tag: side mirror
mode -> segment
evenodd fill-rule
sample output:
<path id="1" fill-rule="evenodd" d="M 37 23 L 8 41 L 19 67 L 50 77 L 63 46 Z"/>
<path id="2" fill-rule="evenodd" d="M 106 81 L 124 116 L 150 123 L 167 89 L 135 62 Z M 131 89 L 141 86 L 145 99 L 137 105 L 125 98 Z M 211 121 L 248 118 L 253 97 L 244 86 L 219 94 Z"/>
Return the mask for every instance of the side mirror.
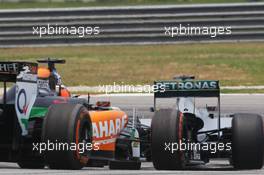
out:
<path id="1" fill-rule="evenodd" d="M 154 107 L 151 107 L 149 108 L 150 112 L 155 112 L 155 111 Z"/>

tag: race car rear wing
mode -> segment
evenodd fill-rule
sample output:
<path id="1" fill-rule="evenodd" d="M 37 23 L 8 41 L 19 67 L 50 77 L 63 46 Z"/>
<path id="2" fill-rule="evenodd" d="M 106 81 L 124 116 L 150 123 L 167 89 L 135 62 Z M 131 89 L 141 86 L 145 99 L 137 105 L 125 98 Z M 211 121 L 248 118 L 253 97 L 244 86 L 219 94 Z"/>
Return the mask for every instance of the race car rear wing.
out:
<path id="1" fill-rule="evenodd" d="M 178 79 L 180 80 L 164 81 L 155 81 L 154 84 L 154 109 L 152 110 L 156 111 L 156 99 L 158 98 L 162 98 L 183 97 L 214 97 L 218 99 L 217 105 L 218 111 L 218 126 L 219 132 L 221 123 L 220 118 L 220 90 L 219 81 L 211 80 L 204 80 L 182 79 Z M 220 135 L 220 132 L 219 133 L 218 131 L 218 135 Z"/>
<path id="2" fill-rule="evenodd" d="M 14 62 L 0 62 L 0 81 L 3 82 L 15 82 L 16 80 L 16 76 L 18 75 L 19 71 L 19 64 L 18 64 Z"/>
<path id="3" fill-rule="evenodd" d="M 17 78 L 17 77 L 21 72 L 28 73 L 36 74 L 37 72 L 37 65 L 36 63 L 24 62 L 11 62 L 8 61 L 4 62 L 0 62 L 0 82 L 16 82 Z M 24 70 L 25 66 L 26 67 L 30 68 L 28 70 Z M 26 71 L 28 72 L 25 72 Z"/>
<path id="4" fill-rule="evenodd" d="M 219 81 L 211 80 L 171 80 L 169 81 L 155 81 L 154 84 L 154 110 L 156 110 L 156 99 L 159 98 L 164 98 L 183 97 L 217 97 L 219 102 L 220 100 L 220 94 Z"/>
<path id="5" fill-rule="evenodd" d="M 219 81 L 209 80 L 190 80 L 180 81 L 174 80 L 172 81 L 155 81 L 154 84 L 154 97 L 157 98 L 162 98 L 181 97 L 219 97 L 220 94 Z"/>

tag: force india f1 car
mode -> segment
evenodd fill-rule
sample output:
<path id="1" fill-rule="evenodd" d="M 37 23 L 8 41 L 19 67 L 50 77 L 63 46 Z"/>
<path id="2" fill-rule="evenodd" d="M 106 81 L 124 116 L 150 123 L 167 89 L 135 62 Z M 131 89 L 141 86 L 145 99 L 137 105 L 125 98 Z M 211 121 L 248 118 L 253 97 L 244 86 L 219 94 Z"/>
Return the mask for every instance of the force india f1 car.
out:
<path id="1" fill-rule="evenodd" d="M 260 169 L 263 165 L 263 150 L 264 146 L 263 127 L 262 117 L 257 114 L 234 113 L 224 117 L 220 117 L 220 93 L 218 81 L 200 81 L 194 80 L 194 77 L 188 76 L 181 76 L 172 81 L 156 81 L 157 90 L 154 95 L 154 109 L 155 113 L 151 125 L 151 141 L 152 159 L 154 167 L 159 170 L 167 170 L 186 169 L 192 165 L 203 164 L 207 164 L 211 158 L 224 158 L 229 159 L 230 164 L 237 169 Z M 156 110 L 156 98 L 171 98 L 176 97 L 176 107 Z M 203 102 L 197 103 L 198 100 L 204 100 L 204 97 L 208 97 L 218 99 L 215 106 L 206 106 L 204 107 L 198 106 Z"/>
<path id="2" fill-rule="evenodd" d="M 53 169 L 80 169 L 85 166 L 103 166 L 108 164 L 111 169 L 140 169 L 141 164 L 140 157 L 150 155 L 149 141 L 149 127 L 144 126 L 134 117 L 132 121 L 130 117 L 124 112 L 117 108 L 111 107 L 109 102 L 98 102 L 96 106 L 89 104 L 89 99 L 84 99 L 70 96 L 70 94 L 62 84 L 59 76 L 55 68 L 55 63 L 64 63 L 64 60 L 46 59 L 48 60 L 39 60 L 40 63 L 47 63 L 49 67 L 38 67 L 38 63 L 24 62 L 0 62 L 0 81 L 4 83 L 4 91 L 0 103 L 0 161 L 9 162 L 17 162 L 21 168 L 44 168 L 46 165 Z M 13 86 L 7 90 L 7 83 L 14 82 Z"/>

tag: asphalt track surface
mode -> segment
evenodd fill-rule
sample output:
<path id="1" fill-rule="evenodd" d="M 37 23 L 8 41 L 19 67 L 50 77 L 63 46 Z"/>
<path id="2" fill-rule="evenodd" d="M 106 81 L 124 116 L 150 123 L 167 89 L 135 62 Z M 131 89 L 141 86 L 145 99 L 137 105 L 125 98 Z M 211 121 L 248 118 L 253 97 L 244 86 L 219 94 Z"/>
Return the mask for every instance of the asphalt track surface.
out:
<path id="1" fill-rule="evenodd" d="M 109 170 L 107 166 L 103 168 L 94 168 L 88 167 L 81 170 L 76 171 L 68 170 L 51 170 L 47 168 L 40 170 L 25 169 L 21 169 L 14 163 L 0 163 L 0 174 L 51 174 L 55 175 L 66 174 L 83 174 L 87 175 L 92 174 L 101 175 L 115 174 L 119 175 L 134 174 L 140 174 L 144 175 L 153 174 L 189 174 L 193 175 L 230 174 L 253 175 L 258 174 L 264 174 L 264 168 L 260 170 L 248 170 L 238 171 L 233 169 L 228 164 L 227 160 L 212 160 L 209 164 L 200 166 L 192 167 L 188 170 L 180 171 L 158 171 L 153 168 L 152 163 L 147 162 L 143 162 L 141 170 Z M 236 112 L 244 113 L 248 113 L 250 112 L 262 114 L 264 117 L 264 95 L 254 95 L 221 95 L 221 104 L 222 114 L 228 114 Z M 103 96 L 94 96 L 91 98 L 91 102 L 94 102 L 98 100 L 111 100 L 113 106 L 118 106 L 123 109 L 129 113 L 131 113 L 133 107 L 137 108 L 139 114 L 143 114 L 145 118 L 151 118 L 151 114 L 148 107 L 153 106 L 153 96 L 147 95 L 148 96 L 137 95 L 119 96 L 121 95 L 109 96 Z M 158 102 L 160 108 L 161 107 L 171 106 L 175 102 L 172 98 L 168 100 L 163 100 Z M 205 99 L 198 102 L 199 105 L 206 104 L 211 105 L 211 103 L 216 103 L 215 99 L 211 100 Z"/>
<path id="2" fill-rule="evenodd" d="M 226 161 L 214 160 L 209 164 L 205 166 L 193 167 L 188 170 L 180 171 L 158 171 L 153 168 L 152 163 L 143 163 L 141 170 L 109 170 L 107 166 L 103 168 L 94 168 L 88 167 L 81 170 L 51 170 L 46 168 L 46 169 L 37 170 L 27 169 L 20 169 L 16 164 L 4 163 L 0 163 L 0 174 L 46 174 L 59 175 L 64 174 L 75 175 L 112 175 L 110 174 L 117 175 L 136 175 L 141 174 L 139 175 L 160 174 L 176 174 L 201 175 L 213 175 L 211 174 L 218 175 L 227 174 L 229 175 L 234 174 L 247 175 L 264 174 L 264 169 L 258 170 L 249 170 L 237 171 L 232 169 L 232 167 L 228 166 Z"/>

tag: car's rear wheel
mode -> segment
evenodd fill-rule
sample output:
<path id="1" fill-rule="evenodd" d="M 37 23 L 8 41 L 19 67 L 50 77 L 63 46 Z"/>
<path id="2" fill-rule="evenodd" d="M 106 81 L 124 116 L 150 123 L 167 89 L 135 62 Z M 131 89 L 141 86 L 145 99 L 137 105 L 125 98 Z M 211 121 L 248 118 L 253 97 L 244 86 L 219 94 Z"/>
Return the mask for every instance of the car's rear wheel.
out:
<path id="1" fill-rule="evenodd" d="M 173 170 L 180 169 L 184 168 L 185 164 L 184 154 L 180 149 L 172 151 L 172 147 L 176 148 L 175 144 L 179 144 L 182 139 L 183 135 L 183 122 L 184 118 L 181 112 L 172 109 L 161 109 L 155 112 L 151 125 L 151 151 L 153 163 L 155 169 L 162 170 Z"/>
<path id="2" fill-rule="evenodd" d="M 233 119 L 232 122 L 232 163 L 235 169 L 258 169 L 262 168 L 263 164 L 263 152 L 264 146 L 263 141 L 264 143 L 263 130 L 263 122 L 261 116 L 254 114 L 235 114 Z"/>
<path id="3" fill-rule="evenodd" d="M 81 169 L 87 164 L 91 150 L 86 149 L 86 144 L 90 148 L 92 141 L 92 129 L 91 122 L 88 111 L 83 105 L 77 104 L 57 104 L 49 107 L 49 109 L 44 120 L 42 132 L 42 139 L 45 144 L 52 143 L 57 144 L 57 149 L 54 145 L 54 149 L 45 151 L 45 159 L 48 165 L 52 169 Z M 58 145 L 61 144 L 61 146 Z"/>

